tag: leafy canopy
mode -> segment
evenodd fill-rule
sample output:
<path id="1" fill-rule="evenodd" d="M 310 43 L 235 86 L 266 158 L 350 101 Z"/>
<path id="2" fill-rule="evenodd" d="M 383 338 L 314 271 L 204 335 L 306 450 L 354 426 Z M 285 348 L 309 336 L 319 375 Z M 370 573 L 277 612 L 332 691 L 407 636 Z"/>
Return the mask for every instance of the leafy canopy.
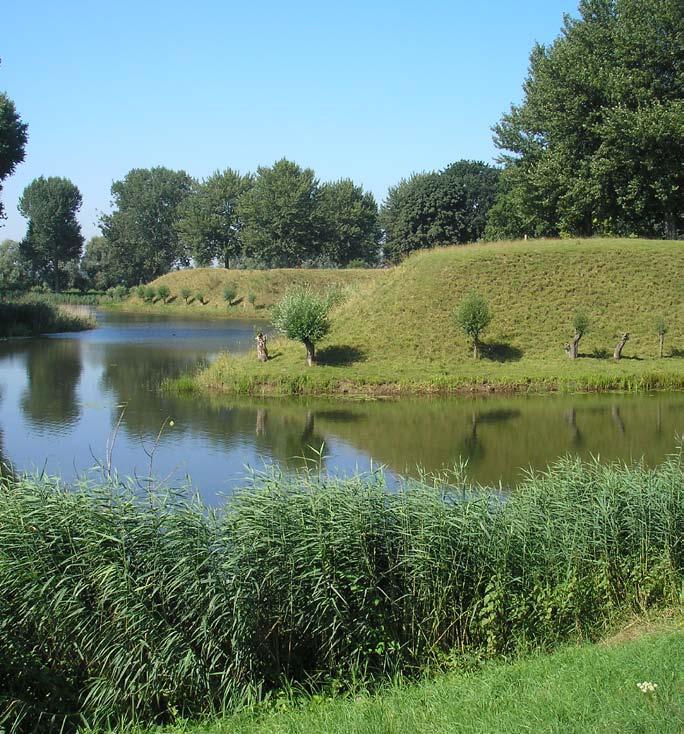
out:
<path id="1" fill-rule="evenodd" d="M 66 263 L 79 259 L 84 241 L 76 215 L 81 206 L 82 200 L 79 189 L 68 179 L 57 177 L 40 177 L 33 180 L 25 189 L 18 203 L 19 212 L 28 220 L 27 234 L 21 244 L 21 255 L 30 263 L 35 279 L 47 279 L 52 281 L 55 290 L 59 290 L 60 282 L 60 270 Z"/>
<path id="2" fill-rule="evenodd" d="M 587 315 L 584 311 L 579 311 L 575 313 L 573 321 L 573 326 L 576 334 L 583 336 L 587 333 L 589 329 L 590 323 L 589 319 Z"/>
<path id="3" fill-rule="evenodd" d="M 28 138 L 28 125 L 22 122 L 11 99 L 5 93 L 0 93 L 0 193 L 2 189 L 2 182 L 15 171 L 17 165 L 23 161 L 25 156 L 25 148 Z M 5 218 L 3 204 L 0 200 L 0 219 Z"/>
<path id="4" fill-rule="evenodd" d="M 473 342 L 477 343 L 481 334 L 491 322 L 491 314 L 487 303 L 483 296 L 474 291 L 470 291 L 461 302 L 458 307 L 455 314 L 455 319 L 457 324 L 465 334 L 469 336 Z"/>
<path id="5" fill-rule="evenodd" d="M 296 288 L 287 292 L 278 304 L 274 306 L 271 313 L 271 318 L 273 326 L 288 338 L 306 343 L 315 343 L 325 336 L 330 330 L 330 324 L 328 316 L 333 300 L 331 296 L 318 294 L 306 288 Z"/>
<path id="6" fill-rule="evenodd" d="M 684 159 L 684 41 L 681 0 L 581 0 L 577 19 L 566 16 L 560 36 L 550 46 L 536 45 L 532 51 L 522 104 L 513 106 L 494 128 L 494 142 L 502 152 L 500 159 L 506 166 L 499 197 L 491 212 L 486 234 L 488 239 L 533 235 L 538 236 L 610 234 L 636 234 L 674 237 L 684 223 L 684 189 L 681 185 L 681 172 Z"/>

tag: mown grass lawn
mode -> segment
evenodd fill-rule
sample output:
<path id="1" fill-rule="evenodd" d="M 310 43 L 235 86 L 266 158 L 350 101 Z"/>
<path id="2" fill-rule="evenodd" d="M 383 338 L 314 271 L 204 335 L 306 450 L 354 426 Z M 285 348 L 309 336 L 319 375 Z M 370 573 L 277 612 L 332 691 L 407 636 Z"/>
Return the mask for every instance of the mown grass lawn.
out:
<path id="1" fill-rule="evenodd" d="M 511 664 L 493 662 L 476 671 L 447 673 L 415 685 L 396 685 L 378 693 L 295 700 L 282 698 L 263 709 L 252 710 L 218 721 L 201 724 L 182 724 L 162 730 L 167 734 L 178 732 L 194 734 L 512 734 L 532 732 L 536 734 L 680 734 L 684 729 L 684 618 L 682 613 L 652 622 L 642 622 L 605 644 L 568 647 L 554 654 L 538 654 Z M 643 694 L 636 684 L 647 681 L 658 684 L 654 694 Z"/>

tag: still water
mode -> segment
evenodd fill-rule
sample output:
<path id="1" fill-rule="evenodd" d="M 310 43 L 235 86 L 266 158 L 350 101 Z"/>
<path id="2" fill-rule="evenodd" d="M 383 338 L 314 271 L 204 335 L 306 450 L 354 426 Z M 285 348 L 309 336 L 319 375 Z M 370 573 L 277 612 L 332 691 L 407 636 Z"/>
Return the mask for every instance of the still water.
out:
<path id="1" fill-rule="evenodd" d="M 110 464 L 121 476 L 161 478 L 177 487 L 189 482 L 210 502 L 242 483 L 250 468 L 260 470 L 274 461 L 286 468 L 299 467 L 324 446 L 324 464 L 329 472 L 348 473 L 383 464 L 393 474 L 415 473 L 417 465 L 432 473 L 467 459 L 470 478 L 483 483 L 516 484 L 526 467 L 542 468 L 562 454 L 598 455 L 603 459 L 643 459 L 653 465 L 675 449 L 678 435 L 684 434 L 684 393 L 661 393 L 650 395 L 592 395 L 378 400 L 186 398 L 159 394 L 159 382 L 209 362 L 221 351 L 254 350 L 254 333 L 264 324 L 246 321 L 199 321 L 147 316 L 98 313 L 97 330 L 43 338 L 0 342 L 0 458 L 18 470 L 61 475 L 68 481 Z"/>

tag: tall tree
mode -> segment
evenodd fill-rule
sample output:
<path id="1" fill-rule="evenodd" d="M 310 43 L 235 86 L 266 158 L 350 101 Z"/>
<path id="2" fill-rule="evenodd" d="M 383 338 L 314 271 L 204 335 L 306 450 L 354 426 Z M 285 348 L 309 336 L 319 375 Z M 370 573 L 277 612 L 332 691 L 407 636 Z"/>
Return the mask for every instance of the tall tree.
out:
<path id="1" fill-rule="evenodd" d="M 487 213 L 495 199 L 499 174 L 498 170 L 481 162 L 461 160 L 452 164 L 442 171 L 416 174 L 390 188 L 381 213 L 381 223 L 385 232 L 385 250 L 388 257 L 396 261 L 413 250 L 476 241 L 483 236 Z"/>
<path id="2" fill-rule="evenodd" d="M 674 236 L 684 222 L 684 195 L 681 173 L 684 162 L 684 18 L 680 0 L 581 0 L 578 20 L 566 16 L 560 37 L 549 47 L 538 45 L 533 49 L 522 104 L 513 106 L 494 129 L 496 145 L 504 152 L 499 160 L 506 164 L 500 197 L 491 213 L 487 237 L 503 236 L 612 233 Z"/>
<path id="3" fill-rule="evenodd" d="M 249 190 L 254 182 L 251 174 L 243 175 L 229 168 L 221 172 L 218 171 L 201 183 L 196 185 L 190 195 L 179 205 L 178 216 L 175 227 L 182 243 L 187 249 L 188 254 L 200 265 L 208 265 L 215 259 L 219 260 L 225 268 L 229 268 L 231 259 L 242 255 L 243 246 L 241 233 L 242 225 L 237 206 L 239 198 Z"/>
<path id="4" fill-rule="evenodd" d="M 11 99 L 5 93 L 0 93 L 0 194 L 2 190 L 2 182 L 13 173 L 17 165 L 23 161 L 25 156 L 25 148 L 28 137 L 28 125 L 22 122 Z M 6 218 L 2 201 L 0 201 L 0 219 Z"/>
<path id="5" fill-rule="evenodd" d="M 320 225 L 318 212 L 319 184 L 312 169 L 303 169 L 295 163 L 282 158 L 270 167 L 259 167 L 253 187 L 239 199 L 238 214 L 243 223 L 242 236 L 246 255 L 269 267 L 294 267 L 320 252 Z"/>
<path id="6" fill-rule="evenodd" d="M 160 166 L 149 169 L 133 169 L 120 181 L 115 181 L 111 188 L 115 210 L 111 214 L 101 216 L 100 227 L 109 245 L 109 257 L 108 276 L 117 282 L 128 286 L 151 280 L 167 272 L 175 265 L 185 263 L 187 259 L 174 226 L 178 213 L 178 207 L 192 191 L 192 178 L 183 171 L 175 171 Z"/>
<path id="7" fill-rule="evenodd" d="M 116 273 L 116 266 L 112 259 L 110 244 L 106 238 L 101 236 L 93 236 L 87 241 L 81 263 L 81 269 L 89 286 L 98 290 L 105 290 L 118 284 Z"/>
<path id="8" fill-rule="evenodd" d="M 378 256 L 380 233 L 377 204 L 371 192 L 364 192 L 362 187 L 355 185 L 349 178 L 323 184 L 320 188 L 318 204 L 321 224 L 321 254 L 331 262 L 337 265 L 345 265 L 354 260 L 361 260 L 369 264 L 375 262 Z"/>
<path id="9" fill-rule="evenodd" d="M 54 290 L 58 292 L 60 285 L 60 269 L 66 262 L 79 259 L 83 242 L 80 227 L 75 215 L 81 207 L 82 199 L 79 189 L 68 179 L 59 177 L 50 177 L 46 178 L 41 176 L 26 187 L 19 201 L 18 208 L 21 214 L 28 219 L 27 233 L 21 244 L 21 251 L 24 258 L 30 262 L 35 277 L 52 281 Z"/>

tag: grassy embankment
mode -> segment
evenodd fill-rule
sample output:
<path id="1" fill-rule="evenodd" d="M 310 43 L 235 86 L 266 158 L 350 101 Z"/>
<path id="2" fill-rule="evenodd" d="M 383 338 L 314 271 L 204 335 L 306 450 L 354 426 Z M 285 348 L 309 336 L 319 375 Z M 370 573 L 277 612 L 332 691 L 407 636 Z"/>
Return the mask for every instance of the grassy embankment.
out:
<path id="1" fill-rule="evenodd" d="M 290 690 L 354 692 L 404 673 L 412 678 L 442 668 L 470 669 L 488 660 L 514 658 L 576 642 L 600 639 L 622 619 L 649 609 L 681 607 L 684 576 L 684 466 L 678 454 L 654 470 L 565 460 L 521 485 L 505 502 L 495 490 L 474 490 L 462 484 L 407 482 L 399 492 L 388 492 L 380 475 L 335 480 L 312 473 L 293 477 L 273 475 L 233 496 L 221 511 L 166 491 L 140 495 L 117 484 L 66 489 L 51 481 L 26 478 L 0 480 L 0 724 L 20 732 L 55 731 L 77 725 L 147 724 L 220 716 L 239 706 Z M 621 700 L 621 715 L 645 705 L 632 684 L 653 677 L 667 702 L 675 691 L 664 662 L 642 667 L 645 651 L 632 662 L 628 694 L 614 681 L 575 681 L 580 690 L 607 690 Z M 502 668 L 489 683 L 472 679 L 469 707 L 484 707 L 481 696 L 512 675 Z M 331 712 L 347 705 L 351 717 L 384 716 L 372 697 L 357 707 L 351 702 L 330 703 Z M 400 728 L 404 713 L 421 698 L 420 688 L 399 700 L 390 716 Z M 519 674 L 533 681 L 554 663 L 533 662 Z M 662 644 L 669 661 L 675 657 L 672 641 Z M 430 716 L 430 705 L 411 714 Z M 527 689 L 527 699 L 543 694 Z"/>
<path id="2" fill-rule="evenodd" d="M 646 389 L 684 388 L 684 242 L 615 239 L 501 243 L 455 247 L 417 253 L 397 267 L 357 284 L 352 294 L 331 313 L 332 331 L 318 346 L 319 365 L 306 368 L 303 345 L 280 340 L 271 344 L 272 361 L 261 365 L 253 356 L 223 356 L 197 378 L 180 382 L 180 387 L 253 394 L 356 393 L 394 394 L 407 392 Z M 473 288 L 485 296 L 493 312 L 493 321 L 484 336 L 484 358 L 473 361 L 467 339 L 453 323 L 453 314 L 463 295 Z M 573 336 L 573 314 L 582 308 L 590 317 L 590 330 L 580 343 L 580 359 L 570 361 L 562 348 Z M 662 315 L 668 324 L 664 359 L 658 359 L 658 337 L 654 321 Z M 632 334 L 619 363 L 612 359 L 614 345 L 625 330 Z"/>
<path id="3" fill-rule="evenodd" d="M 629 625 L 625 632 L 600 644 L 566 648 L 553 654 L 537 654 L 512 663 L 490 662 L 481 669 L 443 674 L 415 685 L 396 685 L 373 694 L 365 693 L 328 697 L 282 697 L 267 706 L 249 708 L 234 716 L 198 724 L 187 722 L 153 730 L 158 734 L 379 734 L 528 734 L 534 732 L 565 734 L 614 734 L 618 732 L 657 732 L 661 734 L 681 734 L 684 717 L 684 615 L 680 609 L 676 614 L 642 619 Z M 655 693 L 642 693 L 636 683 L 656 682 Z"/>
<path id="4" fill-rule="evenodd" d="M 158 314 L 172 314 L 184 316 L 263 319 L 268 319 L 268 309 L 281 298 L 288 288 L 297 285 L 306 285 L 317 291 L 324 292 L 332 288 L 344 288 L 373 281 L 380 275 L 379 271 L 368 269 L 334 270 L 312 269 L 234 270 L 214 268 L 198 268 L 170 272 L 148 284 L 156 290 L 163 285 L 169 288 L 170 296 L 165 303 L 156 296 L 154 303 L 148 303 L 135 294 L 122 302 L 103 306 L 109 310 L 119 310 Z M 224 289 L 232 285 L 237 293 L 230 307 L 224 297 Z M 181 293 L 183 289 L 188 289 L 191 294 L 186 303 Z M 254 294 L 255 300 L 253 304 L 248 301 L 249 294 Z M 196 296 L 201 293 L 204 297 L 204 304 Z"/>
<path id="5" fill-rule="evenodd" d="M 44 334 L 84 330 L 94 328 L 96 324 L 94 319 L 86 307 L 63 305 L 53 305 L 40 300 L 31 300 L 27 299 L 19 302 L 0 303 L 0 338 L 34 336 Z"/>

